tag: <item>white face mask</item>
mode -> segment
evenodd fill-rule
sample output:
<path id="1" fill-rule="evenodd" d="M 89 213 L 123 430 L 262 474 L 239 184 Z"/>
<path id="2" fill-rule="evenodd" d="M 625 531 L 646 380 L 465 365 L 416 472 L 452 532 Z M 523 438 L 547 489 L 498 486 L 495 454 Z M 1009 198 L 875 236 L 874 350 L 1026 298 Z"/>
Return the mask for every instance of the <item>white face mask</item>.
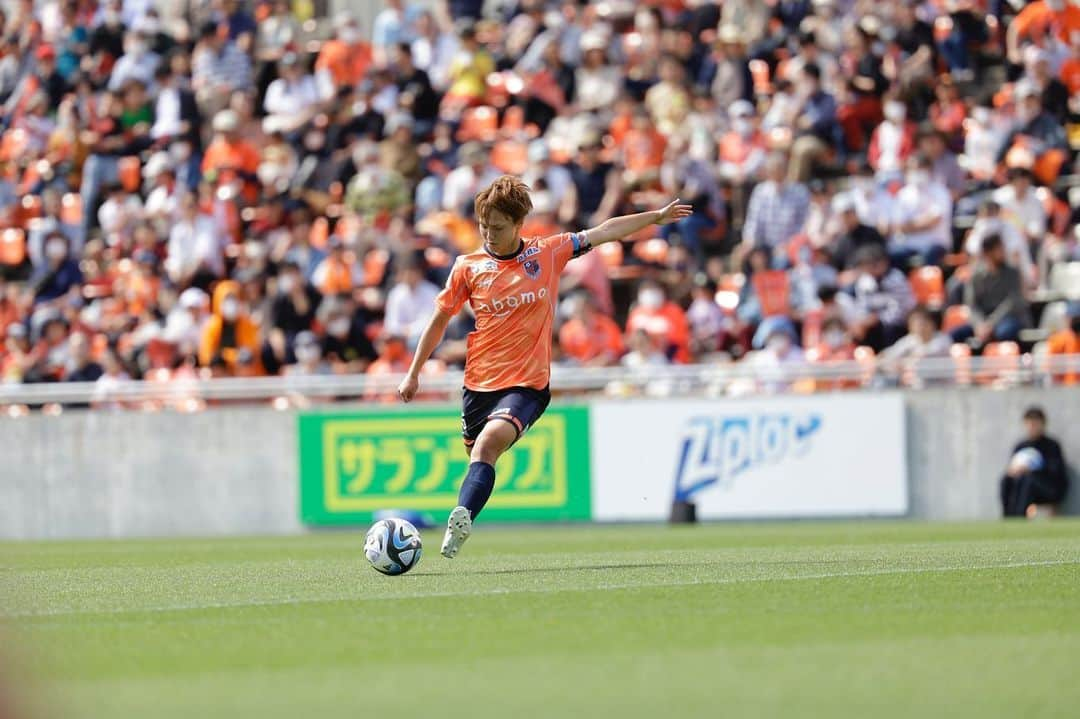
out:
<path id="1" fill-rule="evenodd" d="M 1045 3 L 1048 9 L 1054 12 L 1059 12 L 1064 10 L 1066 4 L 1065 0 L 1045 0 Z"/>
<path id="2" fill-rule="evenodd" d="M 981 125 L 985 126 L 990 124 L 991 120 L 991 113 L 989 109 L 984 107 L 977 107 L 972 111 L 972 116 L 975 121 Z"/>
<path id="3" fill-rule="evenodd" d="M 188 143 L 184 143 L 173 143 L 170 148 L 170 153 L 174 161 L 178 163 L 186 162 L 191 157 L 191 147 Z"/>
<path id="4" fill-rule="evenodd" d="M 790 346 L 791 340 L 785 335 L 780 334 L 771 336 L 766 343 L 766 348 L 771 352 L 777 355 L 782 355 L 786 353 Z"/>
<path id="5" fill-rule="evenodd" d="M 222 304 L 222 315 L 224 319 L 231 321 L 235 320 L 239 313 L 239 301 L 236 299 L 231 297 L 224 300 Z"/>
<path id="6" fill-rule="evenodd" d="M 66 244 L 62 241 L 54 241 L 46 242 L 45 251 L 46 257 L 51 260 L 58 260 L 63 258 L 66 254 Z"/>
<path id="7" fill-rule="evenodd" d="M 348 335 L 351 325 L 350 319 L 347 317 L 337 317 L 327 323 L 327 330 L 330 335 L 339 338 L 343 338 Z"/>
<path id="8" fill-rule="evenodd" d="M 924 170 L 912 170 L 907 173 L 906 178 L 908 184 L 919 187 L 926 185 L 930 181 L 929 173 Z"/>
<path id="9" fill-rule="evenodd" d="M 359 39 L 359 34 L 355 29 L 347 28 L 341 31 L 339 36 L 342 42 L 348 45 L 354 45 Z"/>
<path id="10" fill-rule="evenodd" d="M 296 356 L 299 361 L 304 363 L 317 361 L 322 353 L 316 345 L 304 345 L 296 348 L 295 351 Z"/>
<path id="11" fill-rule="evenodd" d="M 890 102 L 885 104 L 884 113 L 887 120 L 896 123 L 902 123 L 906 118 L 906 108 L 904 104 L 895 102 Z"/>
<path id="12" fill-rule="evenodd" d="M 732 123 L 733 130 L 742 137 L 749 137 L 753 132 L 753 123 L 749 120 L 745 118 L 736 118 Z"/>
<path id="13" fill-rule="evenodd" d="M 843 346 L 845 344 L 846 336 L 842 330 L 831 330 L 823 333 L 823 342 L 831 349 L 836 349 Z"/>
<path id="14" fill-rule="evenodd" d="M 296 279 L 292 274 L 279 276 L 278 285 L 282 294 L 289 294 L 296 288 Z"/>
<path id="15" fill-rule="evenodd" d="M 639 303 L 645 308 L 654 310 L 660 308 L 663 304 L 664 300 L 664 296 L 661 290 L 653 288 L 644 289 L 639 292 L 638 299 Z"/>

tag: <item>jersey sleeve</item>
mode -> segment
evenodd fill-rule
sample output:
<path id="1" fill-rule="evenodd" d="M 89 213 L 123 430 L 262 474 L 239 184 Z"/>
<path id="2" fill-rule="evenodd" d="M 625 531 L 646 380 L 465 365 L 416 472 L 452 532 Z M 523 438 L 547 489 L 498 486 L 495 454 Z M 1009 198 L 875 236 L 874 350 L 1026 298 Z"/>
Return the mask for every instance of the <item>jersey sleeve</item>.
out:
<path id="1" fill-rule="evenodd" d="M 466 280 L 466 275 L 468 267 L 463 257 L 459 257 L 453 266 L 445 286 L 436 297 L 436 307 L 441 311 L 452 316 L 457 314 L 469 297 L 469 290 Z"/>
<path id="2" fill-rule="evenodd" d="M 541 245 L 553 253 L 557 271 L 561 272 L 567 263 L 572 259 L 582 256 L 592 249 L 585 230 L 574 233 L 564 233 L 552 236 L 541 241 Z"/>

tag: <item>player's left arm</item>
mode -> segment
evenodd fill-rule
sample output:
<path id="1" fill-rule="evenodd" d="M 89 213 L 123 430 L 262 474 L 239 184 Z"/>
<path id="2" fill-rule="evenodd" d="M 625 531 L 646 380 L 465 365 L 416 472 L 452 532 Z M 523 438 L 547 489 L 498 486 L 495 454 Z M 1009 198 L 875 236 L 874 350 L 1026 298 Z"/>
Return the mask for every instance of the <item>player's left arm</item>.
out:
<path id="1" fill-rule="evenodd" d="M 689 217 L 692 213 L 692 205 L 682 204 L 676 199 L 664 207 L 656 210 L 610 218 L 596 227 L 585 230 L 585 236 L 588 243 L 594 247 L 607 242 L 620 240 L 637 232 L 650 225 L 665 225 Z"/>

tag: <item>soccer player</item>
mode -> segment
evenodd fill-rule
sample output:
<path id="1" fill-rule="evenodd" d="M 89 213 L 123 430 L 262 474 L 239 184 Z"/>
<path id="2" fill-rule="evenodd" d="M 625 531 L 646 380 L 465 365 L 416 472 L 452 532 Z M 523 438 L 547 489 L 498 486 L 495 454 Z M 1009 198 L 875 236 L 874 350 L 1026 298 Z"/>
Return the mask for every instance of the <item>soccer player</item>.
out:
<path id="1" fill-rule="evenodd" d="M 441 340 L 448 323 L 468 300 L 476 316 L 476 330 L 468 337 L 462 419 L 464 443 L 471 462 L 450 518 L 440 553 L 452 559 L 470 534 L 473 521 L 487 502 L 495 484 L 495 463 L 540 417 L 550 402 L 549 385 L 553 319 L 561 273 L 568 261 L 603 243 L 620 240 L 650 225 L 665 225 L 692 215 L 691 207 L 676 200 L 659 210 L 612 218 L 596 227 L 576 233 L 565 233 L 541 239 L 521 237 L 522 224 L 532 208 L 528 187 L 517 177 L 503 175 L 475 198 L 475 209 L 483 244 L 480 250 L 458 257 L 436 303 L 436 309 L 421 336 L 408 374 L 397 389 L 402 400 L 409 403 L 417 393 L 419 372 Z"/>

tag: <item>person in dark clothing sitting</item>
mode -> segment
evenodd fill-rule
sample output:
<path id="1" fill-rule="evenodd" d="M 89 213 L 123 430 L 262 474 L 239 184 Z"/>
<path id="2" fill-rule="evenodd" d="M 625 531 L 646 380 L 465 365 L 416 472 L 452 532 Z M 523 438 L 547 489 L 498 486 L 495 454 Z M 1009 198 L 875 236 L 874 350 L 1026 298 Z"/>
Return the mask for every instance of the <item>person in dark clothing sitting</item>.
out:
<path id="1" fill-rule="evenodd" d="M 964 289 L 964 303 L 970 307 L 974 325 L 964 325 L 951 332 L 955 342 L 965 341 L 973 336 L 981 345 L 993 341 L 1017 341 L 1020 330 L 1030 326 L 1030 312 L 1022 291 L 1022 282 L 1018 269 L 1007 264 L 1004 246 L 1001 235 L 991 234 L 982 241 L 982 258 Z"/>
<path id="2" fill-rule="evenodd" d="M 1045 434 L 1046 415 L 1040 407 L 1031 407 L 1025 412 L 1023 417 L 1027 438 L 1016 445 L 1005 474 L 1000 483 L 1000 492 L 1004 517 L 1027 516 L 1030 509 L 1039 504 L 1056 504 L 1062 502 L 1068 487 L 1068 481 L 1065 461 L 1059 442 Z"/>

